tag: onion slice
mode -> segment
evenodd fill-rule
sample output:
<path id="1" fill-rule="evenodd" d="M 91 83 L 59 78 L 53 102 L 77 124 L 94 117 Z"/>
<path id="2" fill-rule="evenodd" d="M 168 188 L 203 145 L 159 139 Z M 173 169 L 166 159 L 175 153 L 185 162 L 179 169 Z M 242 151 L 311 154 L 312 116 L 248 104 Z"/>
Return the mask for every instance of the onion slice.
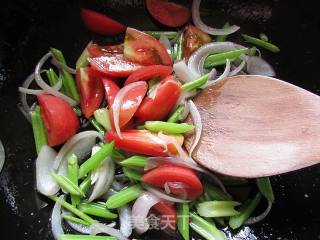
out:
<path id="1" fill-rule="evenodd" d="M 57 201 L 54 206 L 52 211 L 51 218 L 51 223 L 52 233 L 54 237 L 54 239 L 58 239 L 60 235 L 63 235 L 64 233 L 62 226 L 61 208 L 61 206 Z M 64 199 L 64 195 L 62 195 L 58 198 L 63 199 Z"/>
<path id="2" fill-rule="evenodd" d="M 111 236 L 115 237 L 120 240 L 130 240 L 124 236 L 124 235 L 120 233 L 120 231 L 114 228 L 109 226 L 102 223 L 96 222 L 94 222 L 90 227 L 90 234 L 95 235 L 101 233 L 105 233 Z"/>
<path id="3" fill-rule="evenodd" d="M 235 69 L 230 72 L 229 71 L 229 76 L 233 76 L 237 74 L 241 71 L 242 71 L 242 70 L 245 66 L 246 65 L 246 61 L 244 60 L 242 60 L 242 61 Z"/>
<path id="4" fill-rule="evenodd" d="M 143 183 L 143 187 L 149 192 L 153 194 L 159 198 L 170 202 L 183 203 L 190 202 L 190 200 L 187 200 L 179 198 L 169 195 L 162 191 L 151 186 L 144 184 Z"/>
<path id="5" fill-rule="evenodd" d="M 137 198 L 132 208 L 132 218 L 133 226 L 135 230 L 138 234 L 142 234 L 148 230 L 149 229 L 149 225 L 147 220 L 147 216 L 151 208 L 156 204 L 161 201 L 158 197 L 153 194 L 149 192 L 145 192 L 138 198 Z"/>
<path id="6" fill-rule="evenodd" d="M 272 201 L 268 201 L 268 205 L 264 212 L 259 215 L 255 217 L 250 217 L 245 223 L 245 224 L 250 225 L 255 224 L 265 219 L 268 214 L 270 213 L 272 206 Z"/>
<path id="7" fill-rule="evenodd" d="M 174 62 L 173 69 L 176 75 L 180 81 L 185 83 L 191 81 L 192 81 L 198 78 L 199 76 L 194 74 L 194 73 L 189 70 L 184 60 L 182 60 L 175 63 Z"/>
<path id="8" fill-rule="evenodd" d="M 54 65 L 58 68 L 61 69 L 63 69 L 72 74 L 76 74 L 76 69 L 70 67 L 63 63 L 58 60 L 53 56 L 51 62 Z"/>
<path id="9" fill-rule="evenodd" d="M 144 81 L 137 81 L 139 82 L 134 82 L 124 86 L 124 87 L 120 89 L 120 90 L 116 95 L 114 101 L 112 105 L 113 113 L 113 118 L 115 128 L 117 133 L 120 138 L 122 138 L 119 124 L 119 120 L 121 107 L 122 102 L 127 92 L 141 86 L 145 86 L 148 84 Z"/>
<path id="10" fill-rule="evenodd" d="M 269 77 L 275 76 L 275 72 L 271 65 L 263 59 L 261 57 L 253 56 L 251 57 L 249 57 L 247 61 L 247 71 L 249 74 L 256 75 L 271 76 Z"/>
<path id="11" fill-rule="evenodd" d="M 53 169 L 58 170 L 61 164 L 61 162 L 65 161 L 65 159 L 69 152 L 71 152 L 71 151 L 75 153 L 79 159 L 83 157 L 88 153 L 90 152 L 92 148 L 95 143 L 95 139 L 98 138 L 103 141 L 103 135 L 100 133 L 96 131 L 85 131 L 79 133 L 75 135 L 66 142 L 60 150 L 54 161 Z"/>
<path id="12" fill-rule="evenodd" d="M 56 151 L 52 148 L 46 145 L 44 145 L 41 149 L 36 160 L 36 181 L 37 191 L 46 196 L 50 196 L 56 194 L 59 190 L 60 188 L 56 181 L 50 175 L 53 170 L 53 166 L 54 160 L 55 159 L 57 155 Z"/>
<path id="13" fill-rule="evenodd" d="M 200 114 L 196 106 L 192 100 L 188 100 L 188 105 L 190 109 L 190 113 L 194 124 L 195 126 L 195 136 L 191 147 L 189 153 L 189 157 L 191 157 L 194 150 L 198 144 L 199 143 L 202 132 L 202 122 Z"/>
<path id="14" fill-rule="evenodd" d="M 65 95 L 54 89 L 45 82 L 42 78 L 40 72 L 41 74 L 41 69 L 43 65 L 49 58 L 53 56 L 54 55 L 50 52 L 49 52 L 43 56 L 40 60 L 36 66 L 35 71 L 35 79 L 39 87 L 41 88 L 48 93 L 53 95 L 57 97 L 59 97 L 67 102 L 72 106 L 78 105 L 77 104 L 77 102 L 69 97 Z"/>
<path id="15" fill-rule="evenodd" d="M 217 79 L 210 81 L 209 81 L 201 88 L 205 88 L 211 85 L 216 84 L 223 80 L 227 77 L 228 77 L 228 76 L 230 72 L 230 68 L 231 66 L 230 61 L 228 58 L 226 61 L 226 66 L 224 71 Z"/>
<path id="16" fill-rule="evenodd" d="M 1 139 L 0 142 L 0 174 L 3 167 L 5 160 L 5 152 Z"/>
<path id="17" fill-rule="evenodd" d="M 207 26 L 201 19 L 200 14 L 200 9 L 199 11 L 201 0 L 193 0 L 192 9 L 192 17 L 194 25 L 200 29 L 204 32 L 205 32 L 212 35 L 228 35 L 233 33 L 239 30 L 240 28 L 239 26 L 233 25 L 227 28 L 225 28 L 219 29 Z"/>
<path id="18" fill-rule="evenodd" d="M 132 213 L 131 208 L 127 205 L 125 205 L 119 209 L 118 210 L 120 222 L 120 231 L 125 237 L 129 237 L 132 233 Z"/>

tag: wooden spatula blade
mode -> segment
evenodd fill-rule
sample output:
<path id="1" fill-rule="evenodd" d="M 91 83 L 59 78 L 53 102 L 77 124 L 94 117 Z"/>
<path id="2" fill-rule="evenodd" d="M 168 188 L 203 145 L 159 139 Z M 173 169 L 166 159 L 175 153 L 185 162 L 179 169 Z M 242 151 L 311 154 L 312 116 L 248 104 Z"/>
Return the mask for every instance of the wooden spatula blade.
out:
<path id="1" fill-rule="evenodd" d="M 220 84 L 209 87 L 197 96 L 194 101 L 197 106 L 202 118 L 203 130 L 200 142 L 193 154 L 194 159 L 200 164 L 211 170 L 227 175 L 250 178 L 274 175 L 303 168 L 320 162 L 320 97 L 296 86 L 280 80 L 268 77 L 249 75 L 241 75 L 228 78 Z M 186 138 L 185 146 L 189 150 L 194 137 Z"/>

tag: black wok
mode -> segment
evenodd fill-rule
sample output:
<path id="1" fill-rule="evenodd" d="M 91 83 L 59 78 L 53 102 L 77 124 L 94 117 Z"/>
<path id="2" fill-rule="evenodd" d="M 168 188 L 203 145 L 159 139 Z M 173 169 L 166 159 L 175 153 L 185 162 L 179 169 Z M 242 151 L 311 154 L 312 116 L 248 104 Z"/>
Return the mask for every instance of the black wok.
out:
<path id="1" fill-rule="evenodd" d="M 145 30 L 166 29 L 153 21 L 144 8 L 142 0 L 116 1 L 98 0 L 94 1 L 54 0 L 3 0 L 0 9 L 0 138 L 4 144 L 7 158 L 4 168 L 0 175 L 0 221 L 1 239 L 8 237 L 12 239 L 52 239 L 49 220 L 52 205 L 39 209 L 43 203 L 34 189 L 34 160 L 36 156 L 31 127 L 16 107 L 19 101 L 17 88 L 28 74 L 32 72 L 38 60 L 52 46 L 62 50 L 70 63 L 74 63 L 88 41 L 93 39 L 102 44 L 108 44 L 115 40 L 96 36 L 87 31 L 82 25 L 79 15 L 79 7 L 85 6 L 102 11 L 129 26 Z M 265 33 L 282 48 L 279 54 L 262 53 L 275 68 L 278 78 L 289 81 L 320 95 L 319 63 L 319 35 L 320 23 L 316 1 L 305 1 L 263 0 L 259 1 L 239 0 L 216 0 L 203 3 L 203 13 L 207 22 L 219 26 L 228 20 L 241 26 L 241 32 L 257 35 L 261 32 Z M 272 177 L 276 200 L 271 213 L 263 223 L 233 233 L 233 239 L 264 239 L 311 240 L 320 239 L 320 166 L 316 166 L 287 174 Z M 176 239 L 157 232 L 147 234 L 144 239 Z M 241 40 L 234 37 L 235 42 Z"/>

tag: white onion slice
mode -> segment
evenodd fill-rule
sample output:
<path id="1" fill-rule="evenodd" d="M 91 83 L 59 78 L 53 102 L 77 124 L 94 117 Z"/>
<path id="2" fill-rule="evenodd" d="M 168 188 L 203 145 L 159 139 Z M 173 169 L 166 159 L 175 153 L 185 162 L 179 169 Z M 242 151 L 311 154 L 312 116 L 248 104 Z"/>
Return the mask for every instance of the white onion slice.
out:
<path id="1" fill-rule="evenodd" d="M 143 187 L 149 192 L 153 194 L 159 198 L 170 202 L 183 203 L 190 202 L 190 200 L 187 200 L 175 197 L 171 195 L 169 195 L 162 191 L 158 189 L 148 185 L 144 184 L 143 183 Z"/>
<path id="2" fill-rule="evenodd" d="M 100 169 L 98 168 L 94 170 L 93 170 L 90 177 L 91 179 L 91 185 L 95 184 L 96 180 L 97 181 L 99 177 L 99 173 L 98 169 Z M 91 152 L 91 156 L 92 156 L 96 153 L 101 149 L 101 147 L 97 145 L 96 145 L 92 147 Z"/>
<path id="3" fill-rule="evenodd" d="M 213 42 L 204 45 L 194 52 L 190 57 L 188 61 L 188 67 L 190 71 L 194 74 L 198 76 L 202 76 L 204 71 L 204 69 L 203 64 L 205 60 L 210 54 L 214 54 L 224 52 L 245 48 L 244 46 L 231 42 Z M 243 60 L 246 60 L 246 55 L 242 54 L 239 58 Z"/>
<path id="4" fill-rule="evenodd" d="M 191 157 L 194 150 L 198 144 L 199 143 L 202 132 L 202 123 L 201 116 L 196 106 L 193 102 L 192 100 L 188 100 L 188 104 L 190 109 L 190 113 L 194 124 L 195 126 L 195 136 L 191 147 L 189 153 L 189 157 Z"/>
<path id="5" fill-rule="evenodd" d="M 61 206 L 58 202 L 56 202 L 53 208 L 51 216 L 51 223 L 52 233 L 54 237 L 54 239 L 58 239 L 60 235 L 63 235 L 64 233 L 62 226 Z M 64 199 L 64 195 L 62 195 L 58 198 L 63 199 Z"/>
<path id="6" fill-rule="evenodd" d="M 103 139 L 103 135 L 100 133 L 96 131 L 85 131 L 79 133 L 75 135 L 66 142 L 60 150 L 54 161 L 54 163 L 53 168 L 56 170 L 60 167 L 61 163 L 65 158 L 68 154 L 71 151 L 75 153 L 80 160 L 85 154 L 90 152 L 92 148 L 95 143 L 95 139 L 98 138 L 101 140 Z"/>
<path id="7" fill-rule="evenodd" d="M 53 170 L 53 166 L 54 160 L 55 159 L 57 155 L 56 151 L 52 148 L 46 145 L 44 145 L 41 149 L 36 160 L 36 181 L 37 191 L 46 196 L 50 196 L 56 194 L 59 190 L 60 188 L 56 181 L 50 175 Z"/>
<path id="8" fill-rule="evenodd" d="M 114 124 L 116 131 L 120 138 L 122 138 L 119 123 L 119 118 L 121 107 L 122 102 L 127 92 L 134 89 L 138 87 L 146 86 L 148 84 L 144 81 L 137 81 L 139 82 L 134 82 L 127 85 L 120 89 L 120 90 L 116 95 L 114 101 L 112 105 L 113 113 L 113 118 Z"/>
<path id="9" fill-rule="evenodd" d="M 33 89 L 29 89 L 21 87 L 18 88 L 19 92 L 26 94 L 35 95 L 45 94 L 46 92 L 43 90 Z"/>
<path id="10" fill-rule="evenodd" d="M 247 60 L 247 71 L 249 74 L 256 75 L 271 76 L 269 77 L 275 76 L 275 72 L 271 65 L 263 59 L 261 57 L 253 56 Z"/>
<path id="11" fill-rule="evenodd" d="M 186 119 L 190 112 L 190 109 L 186 101 L 184 103 L 184 108 L 185 106 L 184 111 L 181 115 L 180 118 L 181 121 L 184 121 Z"/>
<path id="12" fill-rule="evenodd" d="M 5 152 L 1 139 L 0 142 L 0 174 L 3 167 L 5 160 Z"/>
<path id="13" fill-rule="evenodd" d="M 120 233 L 120 231 L 114 228 L 109 226 L 102 223 L 96 222 L 94 222 L 90 227 L 90 234 L 95 235 L 101 233 L 105 233 L 111 236 L 113 236 L 120 240 L 130 240 L 124 236 L 124 235 Z"/>
<path id="14" fill-rule="evenodd" d="M 77 104 L 77 102 L 65 95 L 54 89 L 45 82 L 42 78 L 40 72 L 41 74 L 41 69 L 43 65 L 49 58 L 53 56 L 54 55 L 50 52 L 49 52 L 43 56 L 40 60 L 36 66 L 35 71 L 35 79 L 39 87 L 41 88 L 48 93 L 60 98 L 64 100 L 70 104 L 72 106 L 78 105 Z"/>
<path id="15" fill-rule="evenodd" d="M 180 81 L 185 83 L 191 81 L 192 81 L 198 78 L 199 76 L 194 74 L 194 73 L 190 71 L 186 64 L 184 60 L 182 60 L 175 63 L 174 62 L 173 69 L 175 74 L 178 78 Z"/>
<path id="16" fill-rule="evenodd" d="M 98 178 L 95 184 L 92 192 L 89 198 L 89 201 L 92 201 L 100 197 L 106 193 L 109 189 L 114 179 L 115 171 L 115 165 L 111 158 L 109 156 L 108 158 L 104 160 L 97 170 L 98 174 Z"/>
<path id="17" fill-rule="evenodd" d="M 246 65 L 246 61 L 244 60 L 242 60 L 242 61 L 235 69 L 230 72 L 229 71 L 229 76 L 233 76 L 237 74 L 241 71 L 242 71 L 242 70 L 245 66 Z"/>
<path id="18" fill-rule="evenodd" d="M 200 29 L 204 32 L 205 32 L 212 35 L 228 35 L 233 33 L 239 30 L 240 28 L 239 26 L 233 25 L 227 28 L 225 28 L 219 29 L 207 26 L 201 19 L 200 14 L 200 9 L 199 11 L 201 0 L 193 0 L 192 9 L 192 17 L 194 25 Z"/>
<path id="19" fill-rule="evenodd" d="M 270 201 L 268 201 L 268 205 L 264 212 L 259 215 L 255 217 L 250 217 L 245 223 L 245 224 L 250 225 L 255 224 L 265 219 L 268 214 L 270 213 L 272 206 L 272 202 Z"/>
<path id="20" fill-rule="evenodd" d="M 145 192 L 138 198 L 137 198 L 132 208 L 132 220 L 133 226 L 135 230 L 138 234 L 142 234 L 148 230 L 149 228 L 149 224 L 147 220 L 147 216 L 151 208 L 156 204 L 161 201 L 158 197 L 153 194 L 149 192 Z"/>
<path id="21" fill-rule="evenodd" d="M 115 180 L 112 182 L 112 187 L 117 191 L 119 191 L 125 187 L 125 185 Z"/>
<path id="22" fill-rule="evenodd" d="M 119 209 L 118 209 L 120 224 L 120 231 L 125 237 L 129 237 L 132 233 L 132 213 L 131 209 L 128 205 L 124 205 L 124 206 Z"/>
<path id="23" fill-rule="evenodd" d="M 159 42 L 163 44 L 167 51 L 170 56 L 171 54 L 171 44 L 168 38 L 168 37 L 161 33 L 160 35 Z"/>
<path id="24" fill-rule="evenodd" d="M 58 68 L 61 69 L 63 69 L 72 74 L 76 74 L 76 69 L 70 67 L 63 63 L 58 60 L 53 56 L 51 62 L 54 65 Z"/>
<path id="25" fill-rule="evenodd" d="M 231 66 L 230 61 L 228 58 L 226 61 L 226 64 L 224 72 L 216 79 L 211 81 L 207 81 L 207 82 L 204 86 L 200 87 L 203 88 L 203 89 L 214 84 L 216 84 L 223 80 L 227 77 L 228 77 L 228 76 L 230 72 L 230 68 Z"/>

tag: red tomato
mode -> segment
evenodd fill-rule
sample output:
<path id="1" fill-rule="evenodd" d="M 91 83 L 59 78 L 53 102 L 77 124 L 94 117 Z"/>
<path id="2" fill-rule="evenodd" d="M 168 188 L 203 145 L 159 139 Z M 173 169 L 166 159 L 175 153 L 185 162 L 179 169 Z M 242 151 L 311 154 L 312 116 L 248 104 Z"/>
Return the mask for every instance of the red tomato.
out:
<path id="1" fill-rule="evenodd" d="M 131 119 L 141 103 L 148 89 L 148 85 L 145 83 L 144 85 L 133 88 L 126 93 L 121 103 L 120 111 L 119 116 L 119 126 L 120 128 L 129 122 L 130 118 Z M 113 117 L 114 109 L 114 103 L 110 109 L 110 120 L 112 125 L 114 125 Z"/>
<path id="2" fill-rule="evenodd" d="M 50 95 L 38 95 L 37 98 L 40 106 L 42 119 L 43 119 L 46 132 L 47 139 L 48 141 L 48 145 L 52 147 L 61 144 L 65 142 L 76 133 L 79 128 L 79 121 L 76 114 L 68 103 L 61 99 L 57 97 Z"/>
<path id="3" fill-rule="evenodd" d="M 116 83 L 112 80 L 108 78 L 104 77 L 102 79 L 103 86 L 104 84 L 105 92 L 105 96 L 108 103 L 109 108 L 111 108 L 112 105 L 115 97 L 117 93 L 120 89 Z"/>
<path id="4" fill-rule="evenodd" d="M 123 44 L 115 45 L 104 46 L 100 46 L 96 44 L 90 44 L 87 46 L 87 50 L 88 52 L 90 57 L 98 57 L 110 54 L 122 54 L 123 52 L 124 47 Z"/>
<path id="5" fill-rule="evenodd" d="M 81 68 L 77 69 L 76 78 L 76 80 L 77 86 L 80 92 L 81 98 L 80 105 L 83 113 L 86 118 L 90 118 L 93 115 L 94 111 L 98 109 L 102 101 L 104 92 L 102 83 L 101 82 L 100 78 L 96 71 L 94 70 L 90 67 L 84 67 L 86 68 Z"/>
<path id="6" fill-rule="evenodd" d="M 147 8 L 150 14 L 158 21 L 164 25 L 171 27 L 177 27 L 181 26 L 187 22 L 190 17 L 191 14 L 189 9 L 181 5 L 174 3 L 161 0 L 147 0 L 146 2 Z"/>
<path id="7" fill-rule="evenodd" d="M 167 164 L 168 165 L 163 165 L 153 169 L 143 175 L 141 179 L 142 182 L 161 188 L 163 188 L 166 182 L 181 182 L 187 186 L 185 190 L 187 194 L 187 199 L 195 199 L 201 195 L 203 189 L 202 184 L 198 177 L 194 172 L 194 171 L 188 168 L 180 166 Z"/>
<path id="8" fill-rule="evenodd" d="M 183 48 L 184 55 L 186 58 L 187 59 L 191 56 L 193 52 L 194 52 L 199 48 L 204 45 L 211 42 L 212 40 L 210 36 L 204 32 L 192 25 L 188 25 L 185 30 L 184 39 L 184 46 L 183 44 L 184 50 Z"/>
<path id="9" fill-rule="evenodd" d="M 164 201 L 161 201 L 152 207 L 161 215 L 160 218 L 160 223 L 162 226 L 163 227 L 168 227 L 172 230 L 175 230 L 176 227 L 177 215 L 175 207 L 169 204 Z"/>
<path id="10" fill-rule="evenodd" d="M 127 77 L 136 70 L 142 67 L 140 64 L 134 63 L 129 61 L 124 58 L 122 54 L 108 54 L 98 57 L 88 58 L 88 60 L 92 68 L 110 77 Z"/>
<path id="11" fill-rule="evenodd" d="M 151 36 L 145 33 L 132 28 L 127 28 L 124 45 L 124 55 L 128 60 L 144 65 L 154 65 L 158 64 L 167 65 L 171 65 L 172 61 L 170 56 L 164 46 L 158 40 Z"/>
<path id="12" fill-rule="evenodd" d="M 154 140 L 151 133 L 147 131 L 141 130 L 128 130 L 121 133 L 122 138 L 119 137 L 116 132 L 110 131 L 106 133 L 106 138 L 107 142 L 114 141 L 117 148 L 127 151 L 135 153 L 143 154 L 153 156 L 168 156 L 168 152 L 164 146 L 160 143 Z"/>
<path id="13" fill-rule="evenodd" d="M 125 26 L 114 20 L 108 17 L 103 14 L 84 8 L 83 7 L 80 11 L 81 16 L 83 21 L 85 25 L 89 30 L 98 34 L 107 35 L 117 35 L 125 31 Z"/>
<path id="14" fill-rule="evenodd" d="M 150 65 L 152 66 L 147 66 L 139 69 L 134 72 L 129 76 L 125 82 L 125 85 L 133 82 L 140 81 L 145 81 L 150 79 L 154 77 L 160 77 L 160 79 L 161 79 L 171 74 L 173 70 L 171 66 L 155 65 Z"/>
<path id="15" fill-rule="evenodd" d="M 161 120 L 165 118 L 173 109 L 179 97 L 181 91 L 181 87 L 179 83 L 175 80 L 173 76 L 168 76 L 159 83 L 156 87 L 143 101 L 135 114 L 138 118 L 140 123 L 149 120 Z"/>

